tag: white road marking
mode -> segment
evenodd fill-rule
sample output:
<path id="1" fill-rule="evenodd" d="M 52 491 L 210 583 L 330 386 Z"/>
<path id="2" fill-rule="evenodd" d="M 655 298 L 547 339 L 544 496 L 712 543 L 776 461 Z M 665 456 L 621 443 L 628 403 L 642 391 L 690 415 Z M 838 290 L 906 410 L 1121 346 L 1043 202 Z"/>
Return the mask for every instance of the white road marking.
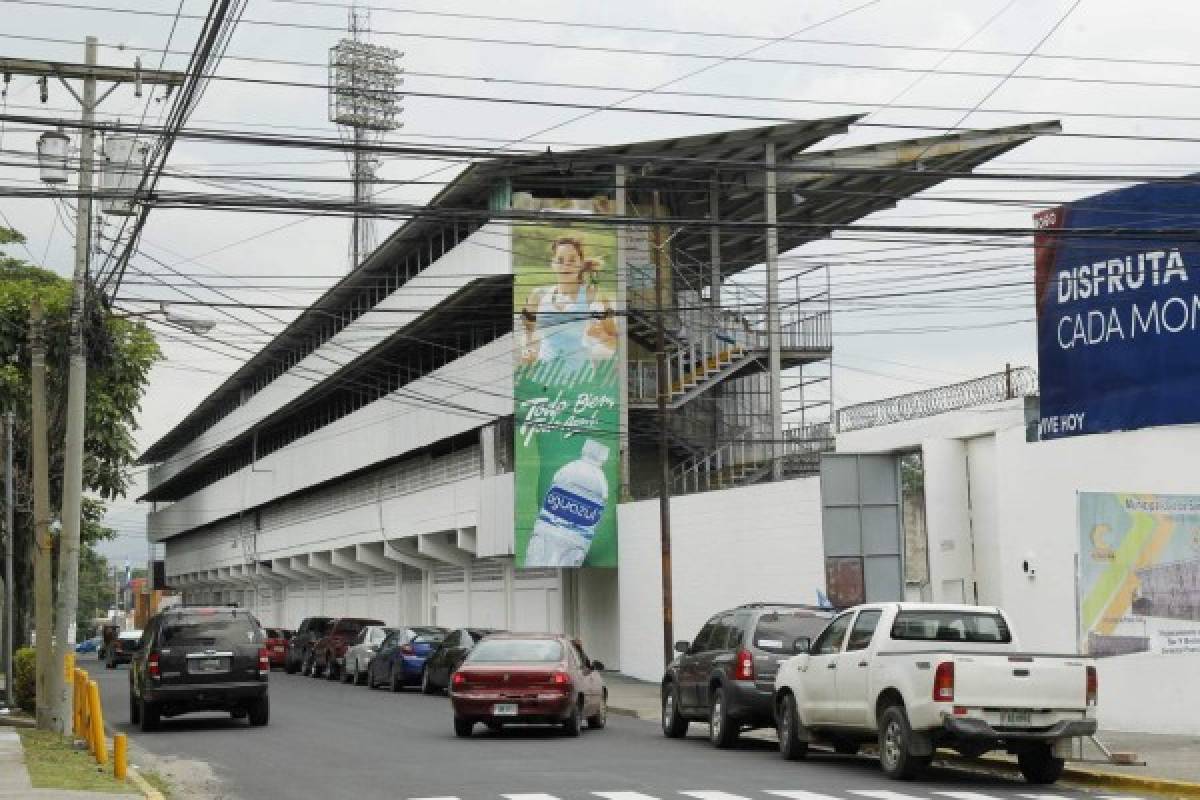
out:
<path id="1" fill-rule="evenodd" d="M 874 800 L 927 800 L 920 796 L 907 794 L 885 790 L 850 790 L 850 793 L 870 798 Z"/>
<path id="2" fill-rule="evenodd" d="M 561 800 L 557 796 L 543 793 L 528 793 L 526 794 L 502 794 L 501 796 L 509 800 Z"/>
<path id="3" fill-rule="evenodd" d="M 627 791 L 619 791 L 615 792 L 594 792 L 590 793 L 599 797 L 606 798 L 606 800 L 660 800 L 657 797 L 637 792 Z"/>
<path id="4" fill-rule="evenodd" d="M 983 793 L 971 792 L 941 791 L 937 791 L 932 794 L 950 798 L 953 800 L 998 800 L 996 796 Z"/>
<path id="5" fill-rule="evenodd" d="M 743 796 L 720 791 L 702 790 L 691 790 L 689 791 L 681 791 L 680 794 L 686 795 L 701 800 L 750 800 Z"/>
<path id="6" fill-rule="evenodd" d="M 1028 800 L 1072 800 L 1074 799 L 1066 795 L 1054 794 L 1020 794 L 1016 796 Z"/>
<path id="7" fill-rule="evenodd" d="M 833 796 L 800 790 L 764 790 L 766 794 L 772 795 L 784 798 L 788 800 L 837 800 Z"/>

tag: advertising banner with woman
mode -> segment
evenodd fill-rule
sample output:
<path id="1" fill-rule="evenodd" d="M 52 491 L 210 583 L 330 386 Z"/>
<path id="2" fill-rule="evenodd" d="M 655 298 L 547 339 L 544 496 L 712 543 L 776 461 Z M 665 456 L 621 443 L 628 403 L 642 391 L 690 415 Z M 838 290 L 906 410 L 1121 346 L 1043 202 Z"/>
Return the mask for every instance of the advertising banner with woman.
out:
<path id="1" fill-rule="evenodd" d="M 619 400 L 617 326 L 614 308 L 617 235 L 613 226 L 579 224 L 514 226 L 513 239 L 514 269 L 515 413 L 515 554 L 518 567 L 615 567 L 617 555 L 616 509 L 619 480 Z M 593 211 L 595 201 L 557 201 L 572 212 Z"/>

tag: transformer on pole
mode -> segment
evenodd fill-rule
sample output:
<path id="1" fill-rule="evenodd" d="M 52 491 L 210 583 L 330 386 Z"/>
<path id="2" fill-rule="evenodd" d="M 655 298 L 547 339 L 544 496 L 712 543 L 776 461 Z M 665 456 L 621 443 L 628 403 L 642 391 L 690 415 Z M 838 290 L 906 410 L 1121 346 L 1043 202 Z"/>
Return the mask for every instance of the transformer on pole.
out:
<path id="1" fill-rule="evenodd" d="M 344 140 L 350 142 L 352 151 L 351 176 L 353 181 L 354 211 L 349 253 L 351 271 L 374 248 L 372 221 L 362 213 L 373 196 L 373 184 L 381 161 L 372 147 L 382 140 L 384 133 L 401 127 L 397 117 L 401 111 L 399 89 L 403 81 L 398 63 L 403 54 L 391 48 L 368 43 L 369 14 L 353 6 L 349 13 L 349 38 L 343 38 L 330 50 L 329 69 L 329 120 L 339 125 Z"/>

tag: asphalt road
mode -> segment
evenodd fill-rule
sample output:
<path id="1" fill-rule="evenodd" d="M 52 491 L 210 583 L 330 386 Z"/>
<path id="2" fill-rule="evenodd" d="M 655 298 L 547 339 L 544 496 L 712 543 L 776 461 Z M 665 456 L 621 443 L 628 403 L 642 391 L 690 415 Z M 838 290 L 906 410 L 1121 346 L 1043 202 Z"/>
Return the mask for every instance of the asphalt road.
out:
<path id="1" fill-rule="evenodd" d="M 1016 780 L 956 770 L 936 769 L 920 782 L 900 783 L 884 779 L 872 758 L 814 754 L 802 763 L 783 762 L 772 742 L 745 740 L 736 750 L 718 751 L 707 743 L 704 726 L 694 725 L 688 740 L 665 740 L 657 723 L 610 715 L 608 727 L 571 740 L 553 731 L 533 729 L 488 733 L 479 725 L 470 741 L 454 737 L 448 699 L 409 692 L 398 694 L 274 672 L 271 677 L 271 722 L 266 728 L 252 728 L 225 715 L 191 715 L 165 720 L 159 732 L 144 734 L 129 724 L 127 666 L 116 670 L 90 669 L 100 687 L 108 724 L 150 753 L 209 762 L 231 795 L 242 800 L 352 798 L 356 800 L 423 798 L 485 800 L 774 800 L 1082 800 L 1095 796 L 1063 787 L 1032 787 Z"/>

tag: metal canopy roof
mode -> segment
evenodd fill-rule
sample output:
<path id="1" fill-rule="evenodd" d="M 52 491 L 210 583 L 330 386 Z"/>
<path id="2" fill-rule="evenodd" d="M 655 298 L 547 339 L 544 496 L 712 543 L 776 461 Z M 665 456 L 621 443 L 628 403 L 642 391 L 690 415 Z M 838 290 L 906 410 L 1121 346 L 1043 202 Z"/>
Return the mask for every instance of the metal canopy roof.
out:
<path id="1" fill-rule="evenodd" d="M 948 173 L 964 173 L 1039 135 L 1059 131 L 1057 121 L 959 133 L 809 154 L 804 151 L 828 136 L 845 132 L 861 114 L 787 124 L 562 152 L 503 156 L 469 166 L 425 207 L 430 210 L 476 211 L 485 218 L 496 181 L 509 179 L 518 190 L 532 188 L 542 193 L 586 192 L 589 187 L 611 187 L 614 165 L 625 164 L 631 193 L 658 189 L 679 217 L 698 220 L 708 218 L 708 188 L 714 176 L 722 188 L 718 213 L 724 222 L 752 223 L 763 221 L 761 181 L 765 143 L 775 142 L 780 195 L 778 215 L 780 253 L 786 252 L 949 179 Z M 292 348 L 364 287 L 377 283 L 378 275 L 421 244 L 424 237 L 444 224 L 435 213 L 408 220 L 354 270 L 327 291 L 139 458 L 139 465 L 162 461 L 187 443 L 205 414 L 240 393 L 242 386 Z M 721 234 L 722 273 L 725 277 L 764 261 L 764 230 L 752 225 Z M 696 286 L 709 279 L 709 225 L 679 227 L 674 243 L 682 257 L 676 268 L 696 267 Z"/>

